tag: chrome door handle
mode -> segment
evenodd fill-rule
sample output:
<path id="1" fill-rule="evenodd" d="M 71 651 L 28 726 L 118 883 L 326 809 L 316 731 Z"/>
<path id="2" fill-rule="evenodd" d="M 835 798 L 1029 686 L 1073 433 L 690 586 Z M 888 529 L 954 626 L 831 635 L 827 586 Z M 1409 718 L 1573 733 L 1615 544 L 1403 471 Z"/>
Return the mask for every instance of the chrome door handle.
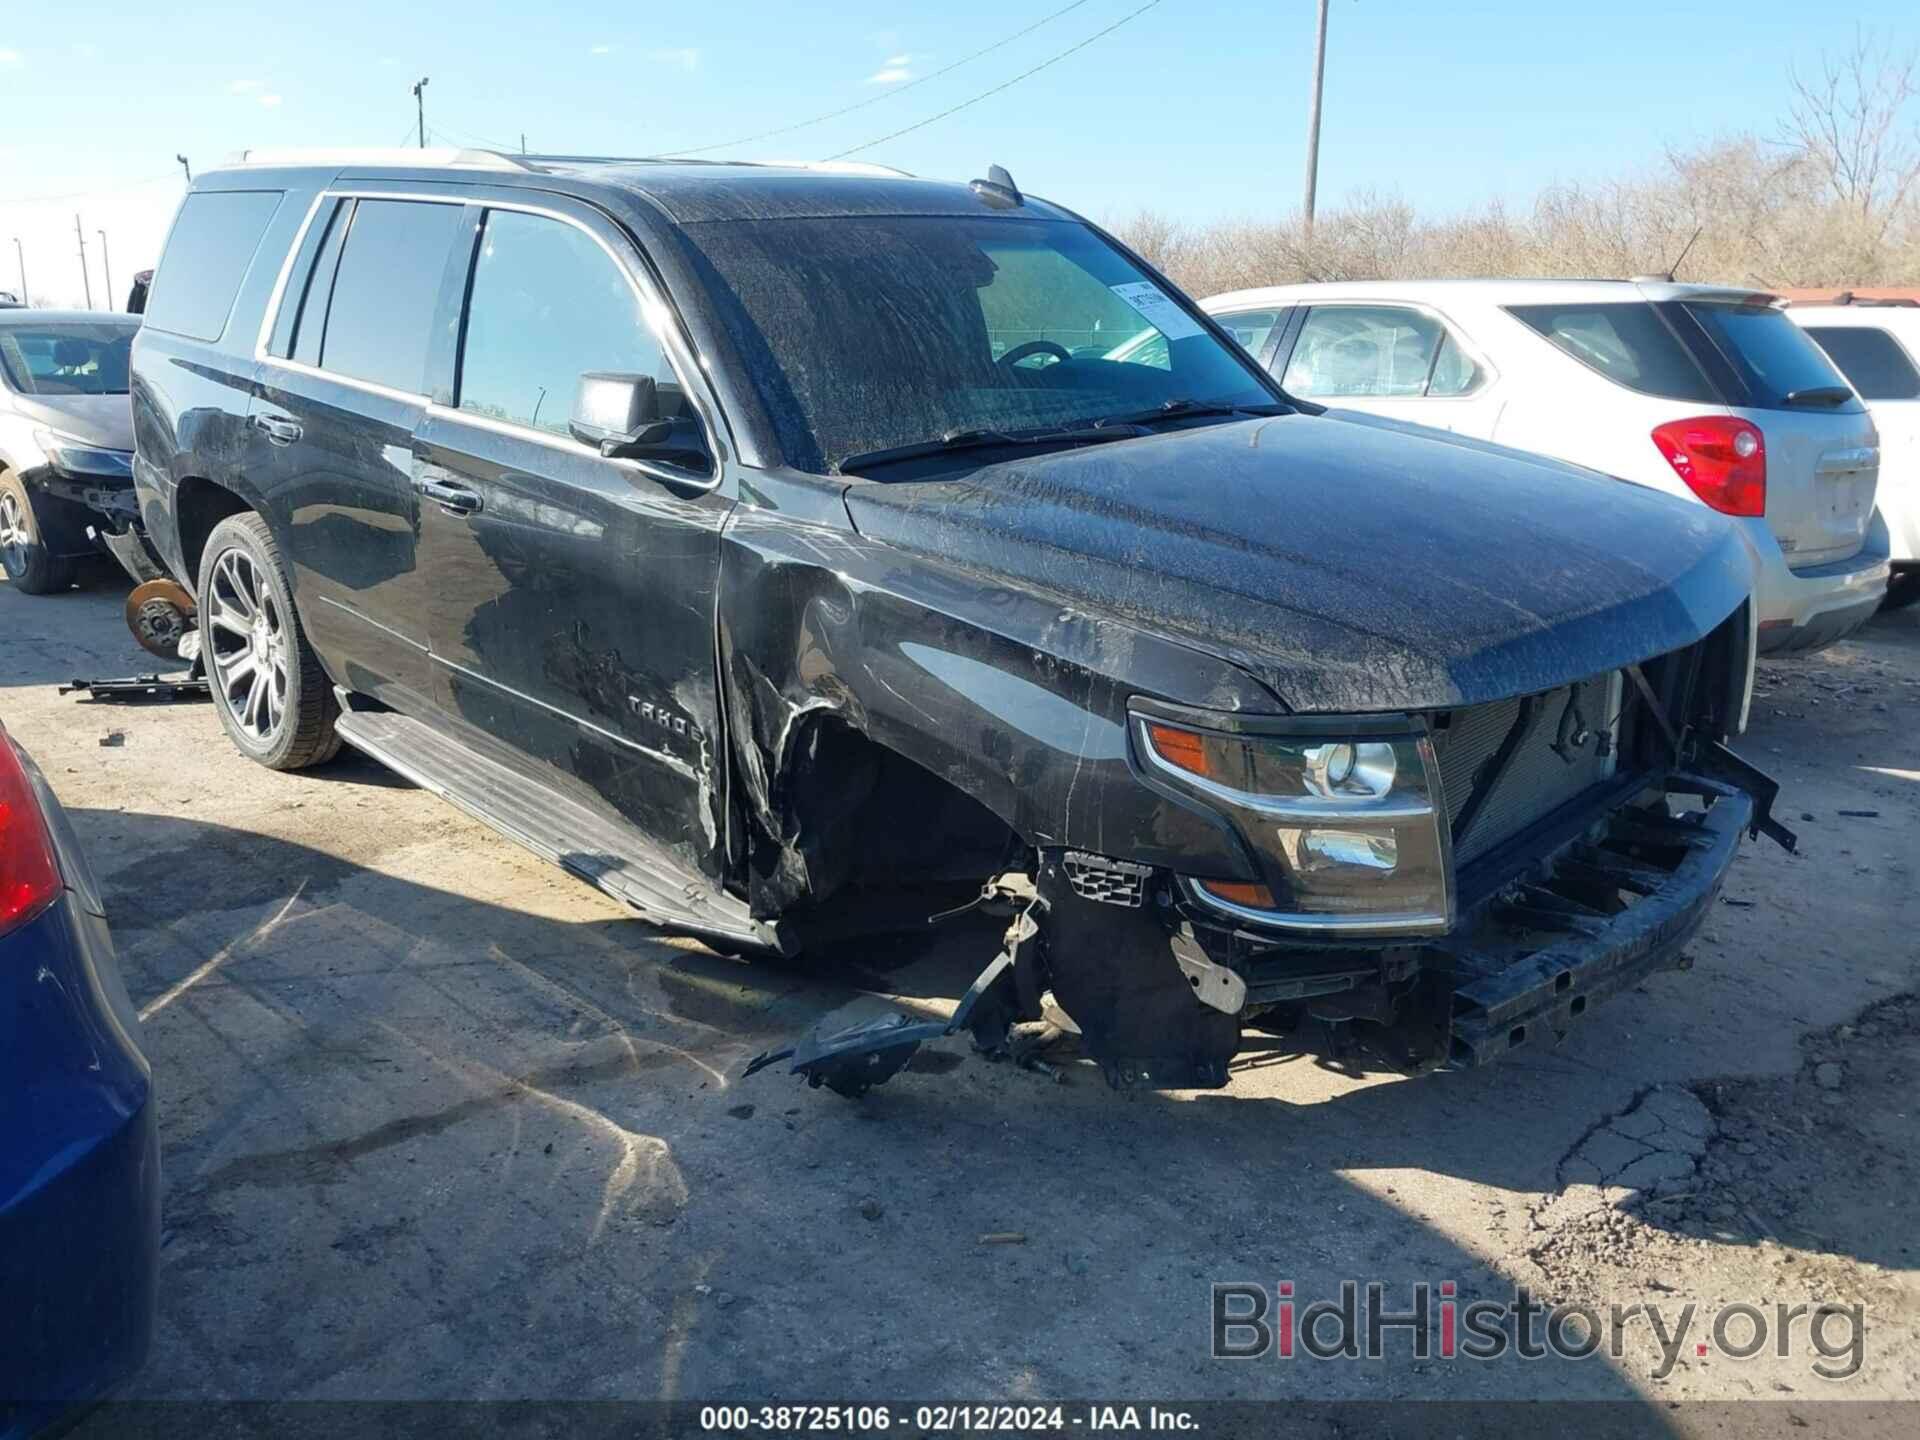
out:
<path id="1" fill-rule="evenodd" d="M 291 419 L 263 414 L 256 414 L 250 417 L 252 425 L 263 432 L 271 443 L 281 446 L 292 445 L 300 439 L 303 432 L 299 423 Z"/>
<path id="2" fill-rule="evenodd" d="M 462 516 L 475 514 L 484 507 L 481 495 L 469 487 L 445 481 L 422 479 L 415 483 L 420 494 L 437 502 L 445 513 Z"/>

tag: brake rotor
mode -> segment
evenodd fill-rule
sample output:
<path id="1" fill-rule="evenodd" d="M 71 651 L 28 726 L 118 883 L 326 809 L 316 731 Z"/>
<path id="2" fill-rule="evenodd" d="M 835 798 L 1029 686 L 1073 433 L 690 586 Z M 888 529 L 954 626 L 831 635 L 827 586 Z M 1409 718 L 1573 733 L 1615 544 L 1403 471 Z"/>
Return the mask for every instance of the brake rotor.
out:
<path id="1" fill-rule="evenodd" d="M 192 595 L 174 580 L 163 578 L 142 583 L 131 592 L 125 606 L 125 619 L 136 641 L 148 652 L 167 660 L 181 659 L 183 642 L 195 633 L 196 606 Z"/>

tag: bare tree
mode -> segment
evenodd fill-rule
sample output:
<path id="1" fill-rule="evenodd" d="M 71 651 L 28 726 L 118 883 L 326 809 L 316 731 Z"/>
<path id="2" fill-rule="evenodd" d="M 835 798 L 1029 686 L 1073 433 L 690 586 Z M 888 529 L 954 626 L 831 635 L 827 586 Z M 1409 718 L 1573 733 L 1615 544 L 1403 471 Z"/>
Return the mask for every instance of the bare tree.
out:
<path id="1" fill-rule="evenodd" d="M 1883 228 L 1892 223 L 1920 179 L 1920 126 L 1909 123 L 1905 111 L 1916 94 L 1916 54 L 1910 50 L 1903 57 L 1880 52 L 1871 33 L 1857 30 L 1852 48 L 1836 57 L 1823 54 L 1817 72 L 1806 75 L 1790 70 L 1792 97 L 1782 139 L 1822 166 L 1835 196 L 1866 220 Z"/>

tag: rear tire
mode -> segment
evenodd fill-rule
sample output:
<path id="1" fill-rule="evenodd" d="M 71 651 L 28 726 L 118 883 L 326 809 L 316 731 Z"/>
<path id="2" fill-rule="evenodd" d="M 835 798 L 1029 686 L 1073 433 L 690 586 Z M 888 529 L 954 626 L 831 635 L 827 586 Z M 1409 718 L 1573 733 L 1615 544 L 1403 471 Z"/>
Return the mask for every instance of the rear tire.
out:
<path id="1" fill-rule="evenodd" d="M 341 742 L 334 726 L 340 711 L 329 680 L 307 642 L 293 602 L 285 565 L 265 519 L 248 511 L 224 519 L 211 532 L 200 561 L 197 599 L 200 631 L 215 707 L 224 728 L 243 754 L 272 770 L 296 770 L 324 763 L 337 755 Z"/>
<path id="2" fill-rule="evenodd" d="M 1886 596 L 1880 608 L 1884 611 L 1893 611 L 1906 608 L 1920 601 L 1920 570 L 1908 570 L 1895 574 L 1890 579 Z"/>
<path id="3" fill-rule="evenodd" d="M 13 472 L 0 472 L 0 564 L 10 584 L 24 593 L 38 595 L 60 592 L 71 588 L 75 573 L 73 560 L 52 554 L 44 542 L 42 529 L 25 486 Z"/>

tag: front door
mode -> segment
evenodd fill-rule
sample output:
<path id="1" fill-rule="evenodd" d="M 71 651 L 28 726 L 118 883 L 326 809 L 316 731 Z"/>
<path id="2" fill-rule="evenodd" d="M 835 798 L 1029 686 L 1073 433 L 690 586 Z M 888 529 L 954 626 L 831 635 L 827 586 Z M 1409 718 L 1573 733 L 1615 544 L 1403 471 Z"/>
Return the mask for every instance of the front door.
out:
<path id="1" fill-rule="evenodd" d="M 434 406 L 414 437 L 414 483 L 420 506 L 419 568 L 429 581 L 422 606 L 441 707 L 459 733 L 579 799 L 600 803 L 711 876 L 720 875 L 724 806 L 715 626 L 720 534 L 730 503 L 700 484 L 657 477 L 631 462 L 607 459 L 569 435 L 568 421 L 579 376 L 592 371 L 652 375 L 669 406 L 683 405 L 684 389 L 651 323 L 629 243 L 594 213 L 519 210 L 508 202 L 486 210 L 476 250 L 452 406 Z"/>

